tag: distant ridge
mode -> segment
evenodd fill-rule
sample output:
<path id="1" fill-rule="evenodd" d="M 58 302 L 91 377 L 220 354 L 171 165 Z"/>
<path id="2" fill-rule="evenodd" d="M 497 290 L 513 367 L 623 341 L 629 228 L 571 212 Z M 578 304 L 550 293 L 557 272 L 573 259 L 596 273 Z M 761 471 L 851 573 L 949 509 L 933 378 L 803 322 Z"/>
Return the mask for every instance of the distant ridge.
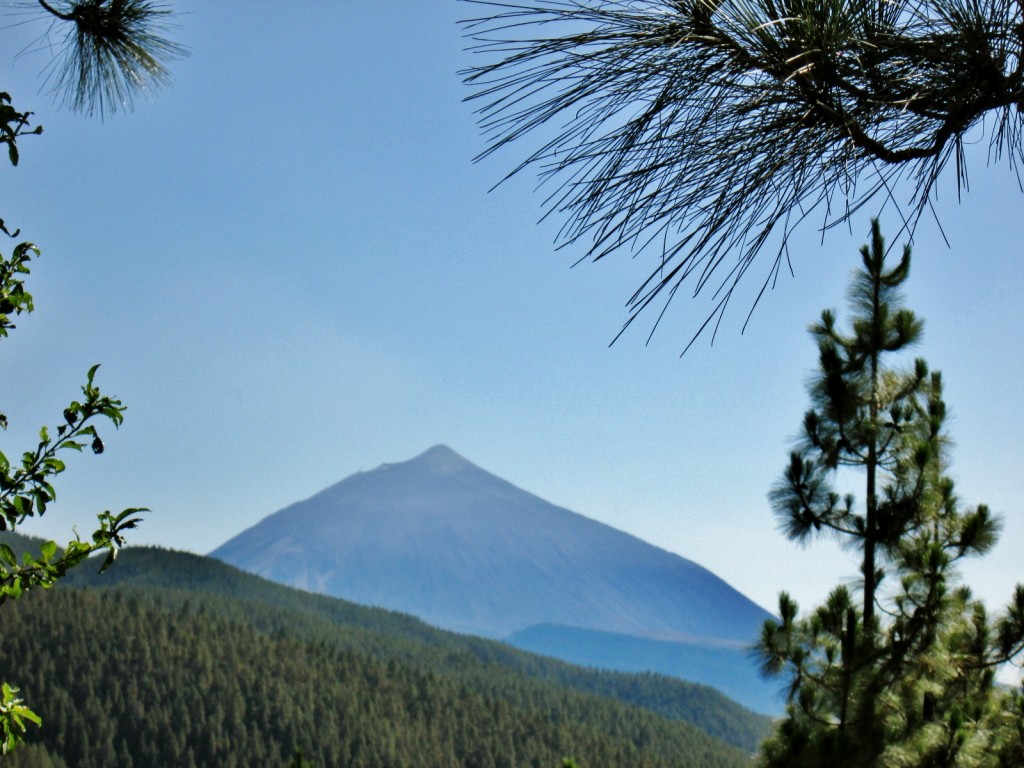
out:
<path id="1" fill-rule="evenodd" d="M 474 465 L 447 446 L 437 445 L 411 460 L 355 474 L 305 500 L 278 511 L 211 552 L 211 556 L 280 583 L 365 604 L 410 613 L 445 629 L 499 639 L 545 625 L 726 650 L 749 667 L 745 653 L 769 614 L 705 568 L 606 525 L 547 502 Z M 571 660 L 557 644 L 533 649 Z"/>

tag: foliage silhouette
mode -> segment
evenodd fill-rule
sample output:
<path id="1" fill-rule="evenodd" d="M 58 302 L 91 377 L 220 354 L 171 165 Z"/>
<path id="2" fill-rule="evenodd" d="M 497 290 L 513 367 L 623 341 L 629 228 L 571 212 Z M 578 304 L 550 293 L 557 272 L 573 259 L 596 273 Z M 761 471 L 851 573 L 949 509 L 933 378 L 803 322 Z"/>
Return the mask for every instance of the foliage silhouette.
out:
<path id="1" fill-rule="evenodd" d="M 788 239 L 813 216 L 824 230 L 846 221 L 863 206 L 897 205 L 909 233 L 927 206 L 941 172 L 952 163 L 958 184 L 966 183 L 965 139 L 975 128 L 986 132 L 992 157 L 1016 169 L 1024 158 L 1021 105 L 1024 100 L 1024 41 L 1018 31 L 1024 18 L 1020 4 L 1006 0 L 825 0 L 511 0 L 465 0 L 484 10 L 462 24 L 482 62 L 464 71 L 489 145 L 482 156 L 531 139 L 537 143 L 508 175 L 534 168 L 552 187 L 546 201 L 547 212 L 565 219 L 558 238 L 565 245 L 588 241 L 586 256 L 597 260 L 621 249 L 653 254 L 653 267 L 629 300 L 627 326 L 652 305 L 666 306 L 680 288 L 713 292 L 713 309 L 689 343 L 708 327 L 716 329 L 735 290 L 761 251 L 778 247 L 760 287 L 759 299 L 788 261 Z M 900 180 L 909 181 L 910 195 L 897 198 Z"/>

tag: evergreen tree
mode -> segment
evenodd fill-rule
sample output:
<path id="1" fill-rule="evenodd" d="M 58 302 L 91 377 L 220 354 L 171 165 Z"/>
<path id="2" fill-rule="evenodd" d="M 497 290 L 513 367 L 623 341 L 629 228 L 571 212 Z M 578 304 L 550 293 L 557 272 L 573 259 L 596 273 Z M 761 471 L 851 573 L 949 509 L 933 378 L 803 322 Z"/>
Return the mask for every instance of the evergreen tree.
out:
<path id="1" fill-rule="evenodd" d="M 962 558 L 984 554 L 997 542 L 999 522 L 984 505 L 964 509 L 946 472 L 948 448 L 941 377 L 918 358 L 905 370 L 890 362 L 919 340 L 923 325 L 902 303 L 899 290 L 909 274 L 910 248 L 894 268 L 886 269 L 884 242 L 875 221 L 871 245 L 862 248 L 862 265 L 849 292 L 853 314 L 850 334 L 841 333 L 830 310 L 811 329 L 819 348 L 819 368 L 811 385 L 812 408 L 805 415 L 800 443 L 770 498 L 785 534 L 799 542 L 829 534 L 861 555 L 860 600 L 843 585 L 832 591 L 825 604 L 803 619 L 786 593 L 780 596 L 779 621 L 766 621 L 759 647 L 765 673 L 788 679 L 787 717 L 763 749 L 764 766 L 994 766 L 1020 764 L 999 756 L 1019 753 L 1019 701 L 993 685 L 995 667 L 1018 656 L 1024 646 L 1024 587 L 1019 586 L 1005 615 L 991 622 L 984 608 L 958 580 L 957 565 Z M 834 486 L 841 468 L 864 479 L 864 499 L 837 493 Z"/>

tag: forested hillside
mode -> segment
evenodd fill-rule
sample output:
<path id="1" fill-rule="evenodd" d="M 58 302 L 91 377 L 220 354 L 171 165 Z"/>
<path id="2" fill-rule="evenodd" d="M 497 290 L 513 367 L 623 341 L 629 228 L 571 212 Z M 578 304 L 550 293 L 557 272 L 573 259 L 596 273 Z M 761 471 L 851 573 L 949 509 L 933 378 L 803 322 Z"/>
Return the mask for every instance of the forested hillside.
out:
<path id="1" fill-rule="evenodd" d="M 745 750 L 753 750 L 769 729 L 769 719 L 750 712 L 713 689 L 661 675 L 621 673 L 591 670 L 517 650 L 502 643 L 440 630 L 408 615 L 356 605 L 350 602 L 285 587 L 241 571 L 212 558 L 146 547 L 125 550 L 113 568 L 99 576 L 89 569 L 81 569 L 69 579 L 69 584 L 140 589 L 160 588 L 162 599 L 195 604 L 200 600 L 220 615 L 229 614 L 263 631 L 293 635 L 307 640 L 328 642 L 340 648 L 368 653 L 384 660 L 396 660 L 436 674 L 455 676 L 487 690 L 498 673 L 512 680 L 527 677 L 617 699 L 649 709 L 670 718 L 688 721 L 714 736 Z"/>
<path id="2" fill-rule="evenodd" d="M 709 690 L 660 677 L 598 673 L 518 652 L 496 643 L 441 632 L 410 618 L 279 587 L 206 558 L 158 550 L 127 550 L 114 568 L 97 580 L 82 571 L 75 577 L 81 588 L 35 594 L 4 611 L 0 666 L 44 717 L 44 727 L 29 734 L 36 745 L 19 759 L 41 766 L 285 765 L 297 745 L 319 766 L 559 765 L 562 756 L 573 755 L 582 766 L 742 766 L 767 723 Z M 716 727 L 732 746 L 698 729 L 680 718 Z"/>
<path id="3" fill-rule="evenodd" d="M 283 766 L 297 745 L 321 766 L 474 766 L 557 765 L 561 756 L 572 753 L 584 765 L 673 766 L 730 766 L 742 764 L 742 754 L 685 725 L 598 697 L 557 691 L 553 686 L 533 685 L 510 691 L 498 679 L 492 692 L 480 693 L 457 681 L 323 643 L 260 632 L 236 620 L 214 615 L 203 607 L 182 612 L 145 597 L 104 590 L 60 591 L 35 594 L 4 613 L 0 665 L 44 715 L 44 727 L 30 737 L 77 768 Z"/>

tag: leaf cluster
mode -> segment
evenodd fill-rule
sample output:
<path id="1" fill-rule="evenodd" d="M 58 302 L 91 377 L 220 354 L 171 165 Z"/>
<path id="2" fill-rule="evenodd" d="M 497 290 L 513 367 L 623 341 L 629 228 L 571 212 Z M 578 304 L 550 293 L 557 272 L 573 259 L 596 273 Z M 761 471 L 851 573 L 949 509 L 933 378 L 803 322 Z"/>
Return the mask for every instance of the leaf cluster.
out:
<path id="1" fill-rule="evenodd" d="M 34 308 L 32 296 L 25 290 L 23 277 L 30 272 L 28 264 L 34 254 L 38 257 L 39 249 L 31 243 L 21 243 L 16 246 L 10 259 L 0 257 L 0 338 L 7 337 L 10 331 L 16 327 L 11 318 L 18 315 L 30 313 Z M 5 422 L 0 421 L 0 426 Z"/>
<path id="2" fill-rule="evenodd" d="M 0 92 L 0 144 L 6 144 L 10 163 L 16 167 L 20 157 L 17 145 L 17 139 L 22 135 L 37 135 L 42 133 L 42 126 L 29 127 L 29 118 L 33 116 L 31 112 L 19 112 L 11 103 L 11 96 L 5 92 Z M 0 230 L 9 234 L 0 219 Z"/>
<path id="3" fill-rule="evenodd" d="M 24 704 L 21 698 L 17 696 L 19 690 L 5 682 L 0 685 L 0 729 L 0 754 L 8 754 L 22 739 L 26 731 L 25 720 L 38 725 L 42 724 L 40 718 Z"/>
<path id="4" fill-rule="evenodd" d="M 57 496 L 51 480 L 63 472 L 67 466 L 58 455 L 68 451 L 81 452 L 87 445 L 95 455 L 104 452 L 104 445 L 95 425 L 96 419 L 105 418 L 116 427 L 122 423 L 124 407 L 119 400 L 103 395 L 93 381 L 99 365 L 95 365 L 88 371 L 86 384 L 82 388 L 83 398 L 71 402 L 63 411 L 63 422 L 56 427 L 56 436 L 51 436 L 49 427 L 43 426 L 39 432 L 39 442 L 35 448 L 22 454 L 20 466 L 14 465 L 0 451 L 0 530 L 13 529 L 27 518 L 44 514 L 48 506 Z M 2 417 L 2 424 L 6 429 L 6 417 Z"/>

